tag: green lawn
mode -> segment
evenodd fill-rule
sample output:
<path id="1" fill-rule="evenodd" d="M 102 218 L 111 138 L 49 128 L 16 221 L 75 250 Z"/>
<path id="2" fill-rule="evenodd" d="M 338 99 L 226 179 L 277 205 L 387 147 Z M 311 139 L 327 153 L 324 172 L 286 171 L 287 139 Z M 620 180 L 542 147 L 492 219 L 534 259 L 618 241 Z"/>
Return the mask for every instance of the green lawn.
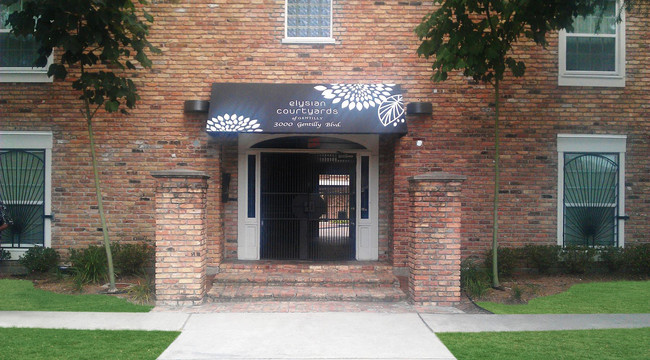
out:
<path id="1" fill-rule="evenodd" d="M 550 296 L 531 299 L 528 304 L 514 305 L 508 305 L 489 302 L 477 302 L 478 305 L 496 314 L 566 314 L 573 313 L 577 314 L 594 313 L 650 313 L 650 281 L 618 281 L 614 282 L 597 282 L 574 285 L 566 292 Z"/>
<path id="2" fill-rule="evenodd" d="M 539 360 L 558 359 L 597 359 L 601 360 L 614 359 L 648 359 L 650 354 L 650 327 L 640 329 L 622 329 L 528 332 L 495 332 L 473 333 L 440 333 L 436 334 L 449 349 L 457 359 L 480 359 L 484 360 L 495 359 L 501 360 L 516 359 Z"/>
<path id="3" fill-rule="evenodd" d="M 152 306 L 137 305 L 129 302 L 127 300 L 108 295 L 73 295 L 59 294 L 34 288 L 32 282 L 25 280 L 18 280 L 2 279 L 0 282 L 0 311 L 76 311 L 99 312 L 147 312 L 151 310 Z M 0 357 L 4 354 L 0 353 Z"/>
<path id="4" fill-rule="evenodd" d="M 37 329 L 15 328 L 0 328 L 0 359 L 92 359 L 156 359 L 174 340 L 181 332 L 149 331 L 121 331 L 87 330 Z"/>

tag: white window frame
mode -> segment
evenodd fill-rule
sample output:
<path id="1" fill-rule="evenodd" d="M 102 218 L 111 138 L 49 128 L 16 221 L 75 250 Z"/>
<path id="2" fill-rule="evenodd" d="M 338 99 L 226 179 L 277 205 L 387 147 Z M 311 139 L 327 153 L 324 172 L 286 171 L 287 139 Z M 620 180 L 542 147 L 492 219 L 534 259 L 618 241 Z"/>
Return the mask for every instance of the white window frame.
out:
<path id="1" fill-rule="evenodd" d="M 0 149 L 20 149 L 45 150 L 45 168 L 44 215 L 52 214 L 52 197 L 51 186 L 52 164 L 52 157 L 53 137 L 52 132 L 37 132 L 15 131 L 0 131 Z M 51 218 L 44 217 L 44 247 L 51 247 Z M 28 249 L 27 247 L 19 248 L 4 248 L 2 249 L 11 252 L 11 260 L 18 260 Z"/>
<path id="2" fill-rule="evenodd" d="M 557 140 L 558 162 L 558 174 L 557 231 L 557 245 L 563 246 L 564 222 L 564 163 L 565 153 L 603 153 L 618 154 L 619 177 L 618 181 L 619 185 L 618 192 L 619 193 L 618 202 L 619 214 L 625 214 L 625 173 L 626 135 L 608 135 L 576 134 L 557 134 Z M 624 248 L 625 220 L 618 219 L 617 228 L 618 246 Z"/>
<path id="3" fill-rule="evenodd" d="M 564 29 L 559 32 L 558 53 L 559 57 L 558 86 L 582 86 L 605 87 L 625 87 L 625 13 L 620 6 L 620 2 L 616 1 L 617 15 L 620 10 L 620 17 L 621 21 L 616 24 L 616 34 L 572 34 L 568 35 Z M 593 37 L 615 37 L 616 41 L 615 50 L 615 71 L 571 71 L 566 69 L 566 42 L 567 36 L 576 37 L 580 36 Z"/>
<path id="4" fill-rule="evenodd" d="M 0 67 L 0 83 L 11 82 L 35 83 L 42 82 L 53 82 L 53 77 L 48 77 L 47 72 L 53 61 L 53 55 L 51 54 L 48 58 L 47 64 L 43 67 Z M 0 29 L 0 33 L 9 33 L 11 29 Z"/>
<path id="5" fill-rule="evenodd" d="M 330 22 L 329 37 L 288 37 L 288 0 L 285 0 L 285 14 L 284 33 L 284 37 L 282 40 L 282 44 L 334 44 L 335 40 L 333 37 L 333 4 L 334 0 L 330 0 Z"/>

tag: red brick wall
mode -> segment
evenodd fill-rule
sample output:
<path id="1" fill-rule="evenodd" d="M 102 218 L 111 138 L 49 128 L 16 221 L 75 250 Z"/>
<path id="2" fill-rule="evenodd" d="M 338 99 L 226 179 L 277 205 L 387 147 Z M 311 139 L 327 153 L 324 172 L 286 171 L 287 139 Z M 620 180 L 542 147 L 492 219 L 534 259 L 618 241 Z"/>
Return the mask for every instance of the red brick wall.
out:
<path id="1" fill-rule="evenodd" d="M 431 101 L 435 107 L 433 117 L 408 119 L 409 133 L 397 141 L 394 151 L 394 179 L 389 178 L 393 149 L 382 154 L 381 217 L 388 221 L 380 227 L 381 250 L 399 266 L 406 266 L 408 176 L 438 169 L 468 176 L 463 188 L 463 247 L 465 255 L 483 253 L 489 242 L 491 227 L 492 160 L 493 156 L 491 89 L 454 73 L 446 83 L 431 83 L 429 62 L 414 55 L 418 42 L 412 31 L 432 5 L 428 2 L 382 1 L 334 1 L 334 45 L 282 45 L 284 1 L 197 1 L 187 2 L 157 1 L 147 7 L 156 19 L 150 38 L 164 53 L 153 58 L 155 68 L 138 72 L 136 80 L 142 99 L 129 116 L 99 112 L 95 124 L 108 221 L 113 241 L 152 240 L 154 232 L 153 194 L 155 185 L 149 171 L 181 167 L 208 171 L 209 220 L 210 263 L 217 264 L 223 256 L 234 257 L 236 232 L 232 210 L 236 203 L 228 201 L 220 214 L 220 173 L 226 169 L 236 172 L 236 156 L 224 153 L 220 140 L 212 141 L 204 133 L 205 117 L 183 114 L 183 100 L 208 99 L 212 82 L 320 83 L 325 82 L 383 82 L 400 84 L 405 91 L 405 101 Z M 627 213 L 632 216 L 626 227 L 626 242 L 649 241 L 646 234 L 650 232 L 650 153 L 649 88 L 650 38 L 645 16 L 632 13 L 627 16 L 627 87 L 620 89 L 557 87 L 557 43 L 553 37 L 546 50 L 522 41 L 514 51 L 527 61 L 526 77 L 504 81 L 501 232 L 503 244 L 554 243 L 556 228 L 556 133 L 603 133 L 628 135 L 627 174 Z M 91 173 L 85 124 L 80 117 L 78 96 L 69 90 L 69 81 L 44 84 L 0 84 L 0 130 L 51 130 L 54 134 L 53 165 L 53 246 L 60 249 L 100 242 Z M 236 179 L 233 175 L 229 193 L 236 195 Z M 639 14 L 646 14 L 649 5 L 639 5 Z M 228 240 L 222 250 L 219 245 L 224 234 Z M 423 147 L 415 147 L 416 138 L 424 141 Z"/>

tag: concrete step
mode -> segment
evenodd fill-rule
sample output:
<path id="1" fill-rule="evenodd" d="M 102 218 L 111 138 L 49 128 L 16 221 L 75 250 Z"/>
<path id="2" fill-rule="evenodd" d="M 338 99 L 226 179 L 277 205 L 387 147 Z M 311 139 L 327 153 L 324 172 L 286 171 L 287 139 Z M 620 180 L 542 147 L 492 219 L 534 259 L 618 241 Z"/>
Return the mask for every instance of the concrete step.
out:
<path id="1" fill-rule="evenodd" d="M 398 302 L 406 299 L 406 294 L 397 287 L 373 287 L 363 286 L 359 287 L 351 286 L 321 286 L 315 285 L 311 286 L 275 285 L 231 284 L 223 284 L 215 283 L 208 293 L 208 299 L 217 302 L 240 301 L 348 301 L 371 302 Z"/>

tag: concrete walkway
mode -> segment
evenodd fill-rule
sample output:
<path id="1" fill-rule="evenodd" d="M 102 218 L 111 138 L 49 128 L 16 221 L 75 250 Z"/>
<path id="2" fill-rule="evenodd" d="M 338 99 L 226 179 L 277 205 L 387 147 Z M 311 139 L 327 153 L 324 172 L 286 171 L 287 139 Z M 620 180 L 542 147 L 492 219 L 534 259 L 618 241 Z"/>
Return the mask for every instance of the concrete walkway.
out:
<path id="1" fill-rule="evenodd" d="M 0 312 L 0 327 L 66 328 L 71 329 L 159 330 L 183 331 L 159 359 L 455 359 L 433 332 L 526 331 L 650 327 L 650 314 L 521 315 L 492 315 L 356 312 L 235 313 L 194 313 L 158 311 L 147 313 L 20 312 Z"/>

